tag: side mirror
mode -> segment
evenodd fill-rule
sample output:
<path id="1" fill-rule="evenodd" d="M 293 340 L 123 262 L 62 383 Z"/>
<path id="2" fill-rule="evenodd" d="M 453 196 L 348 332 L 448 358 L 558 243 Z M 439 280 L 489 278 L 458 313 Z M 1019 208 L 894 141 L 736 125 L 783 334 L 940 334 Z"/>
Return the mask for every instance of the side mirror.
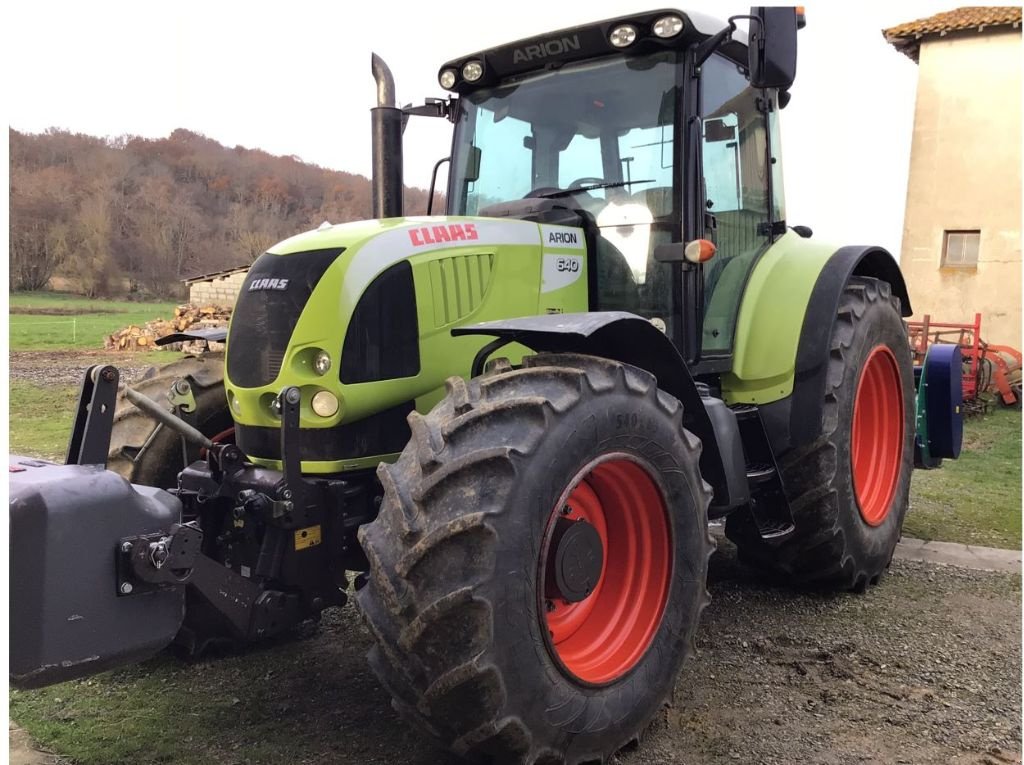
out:
<path id="1" fill-rule="evenodd" d="M 798 10 L 794 7 L 752 7 L 749 14 L 757 20 L 751 20 L 748 47 L 748 66 L 751 85 L 755 88 L 777 88 L 785 90 L 792 86 L 796 73 L 797 49 Z"/>

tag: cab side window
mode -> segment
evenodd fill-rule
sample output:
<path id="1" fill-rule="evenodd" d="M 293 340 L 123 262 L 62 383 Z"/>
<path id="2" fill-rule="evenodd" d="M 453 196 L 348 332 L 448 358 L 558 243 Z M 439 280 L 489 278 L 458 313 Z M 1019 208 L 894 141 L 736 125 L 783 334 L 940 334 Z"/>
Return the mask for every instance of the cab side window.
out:
<path id="1" fill-rule="evenodd" d="M 705 285 L 705 312 L 702 350 L 704 355 L 727 353 L 732 347 L 736 320 L 743 289 L 757 256 L 771 241 L 766 225 L 769 220 L 769 188 L 765 116 L 757 107 L 759 92 L 750 87 L 749 82 L 734 62 L 715 54 L 703 65 L 701 89 L 702 111 L 702 159 L 707 208 L 717 227 L 710 233 L 717 246 L 717 255 L 704 269 Z"/>

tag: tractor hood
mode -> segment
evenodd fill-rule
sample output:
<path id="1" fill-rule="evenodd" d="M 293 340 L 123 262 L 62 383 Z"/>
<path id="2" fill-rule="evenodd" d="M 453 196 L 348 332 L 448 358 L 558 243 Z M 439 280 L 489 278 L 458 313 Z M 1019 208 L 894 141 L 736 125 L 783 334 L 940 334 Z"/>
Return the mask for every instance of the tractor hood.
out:
<path id="1" fill-rule="evenodd" d="M 350 468 L 400 450 L 408 433 L 405 416 L 441 397 L 445 378 L 454 372 L 453 357 L 463 361 L 467 374 L 481 338 L 451 338 L 450 329 L 460 324 L 561 311 L 587 310 L 587 284 L 583 230 L 510 219 L 459 217 L 405 217 L 324 226 L 281 242 L 255 261 L 243 285 L 229 327 L 225 380 L 239 445 L 249 457 L 275 467 L 280 459 L 278 395 L 283 388 L 296 385 L 302 392 L 300 428 L 317 430 L 304 441 L 302 460 L 307 472 L 326 472 Z"/>
<path id="2" fill-rule="evenodd" d="M 334 249 L 342 251 L 331 268 L 331 272 L 343 271 L 342 288 L 342 303 L 357 300 L 375 277 L 394 264 L 420 254 L 439 249 L 494 247 L 504 245 L 540 245 L 540 227 L 533 222 L 466 217 L 427 217 L 423 216 L 352 222 L 322 227 L 289 238 L 271 248 L 268 253 L 275 256 L 286 256 L 305 252 Z"/>

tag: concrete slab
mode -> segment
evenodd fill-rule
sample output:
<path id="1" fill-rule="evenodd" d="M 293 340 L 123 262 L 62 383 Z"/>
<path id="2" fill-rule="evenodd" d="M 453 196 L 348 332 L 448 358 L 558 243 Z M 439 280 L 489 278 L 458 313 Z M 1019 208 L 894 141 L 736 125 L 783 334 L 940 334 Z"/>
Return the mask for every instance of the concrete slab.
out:
<path id="1" fill-rule="evenodd" d="M 904 560 L 917 561 L 958 566 L 975 570 L 993 571 L 1008 573 L 1022 573 L 1022 550 L 1010 550 L 936 541 L 930 541 L 904 536 L 898 544 L 895 551 L 895 557 Z M 711 534 L 718 539 L 724 537 L 724 525 L 720 522 L 711 522 L 710 527 Z"/>
<path id="2" fill-rule="evenodd" d="M 1020 573 L 1022 564 L 1022 550 L 1009 550 L 935 541 L 927 541 L 904 536 L 896 548 L 895 557 L 905 560 L 911 560 L 959 566 L 976 570 L 985 570 L 1012 573 Z"/>

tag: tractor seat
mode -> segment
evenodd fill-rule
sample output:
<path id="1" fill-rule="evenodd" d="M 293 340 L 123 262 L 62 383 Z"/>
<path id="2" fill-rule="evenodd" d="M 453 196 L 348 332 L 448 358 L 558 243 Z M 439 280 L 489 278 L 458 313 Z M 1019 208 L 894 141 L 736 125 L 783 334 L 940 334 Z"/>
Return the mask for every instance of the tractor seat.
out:
<path id="1" fill-rule="evenodd" d="M 673 208 L 673 189 L 669 187 L 654 187 L 637 191 L 630 196 L 632 202 L 646 206 L 655 220 L 672 215 Z"/>

